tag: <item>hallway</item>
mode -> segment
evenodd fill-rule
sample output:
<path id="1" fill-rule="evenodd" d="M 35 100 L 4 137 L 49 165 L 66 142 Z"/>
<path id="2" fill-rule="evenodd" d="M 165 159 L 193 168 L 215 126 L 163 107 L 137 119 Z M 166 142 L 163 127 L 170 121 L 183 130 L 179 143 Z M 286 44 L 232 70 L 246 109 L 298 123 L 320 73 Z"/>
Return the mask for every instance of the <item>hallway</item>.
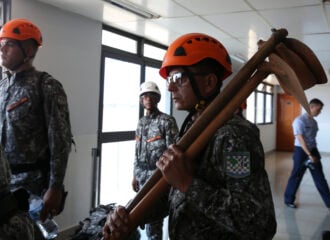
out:
<path id="1" fill-rule="evenodd" d="M 277 232 L 274 238 L 276 240 L 311 240 L 322 239 L 322 231 L 326 230 L 330 230 L 330 210 L 327 209 L 322 200 L 313 182 L 311 175 L 307 169 L 296 197 L 297 210 L 289 208 L 284 205 L 283 196 L 287 181 L 290 174 L 293 162 L 291 152 L 272 152 L 266 154 L 265 164 L 271 185 L 275 207 L 277 222 Z M 329 174 L 330 170 L 330 153 L 321 153 L 322 159 L 323 169 L 329 184 L 330 180 Z"/>

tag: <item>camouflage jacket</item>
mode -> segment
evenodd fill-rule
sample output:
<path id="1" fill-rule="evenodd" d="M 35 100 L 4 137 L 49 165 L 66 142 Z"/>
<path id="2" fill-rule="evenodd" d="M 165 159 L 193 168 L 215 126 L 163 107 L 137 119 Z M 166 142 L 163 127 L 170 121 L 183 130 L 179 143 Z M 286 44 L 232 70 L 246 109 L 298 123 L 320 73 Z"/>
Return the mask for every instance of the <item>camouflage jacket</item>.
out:
<path id="1" fill-rule="evenodd" d="M 1 215 L 1 213 L 6 212 L 8 206 L 6 201 L 4 201 L 5 197 L 10 190 L 10 170 L 8 162 L 4 157 L 2 149 L 0 148 L 0 240 L 34 240 L 34 230 L 32 221 L 29 217 L 27 213 L 24 213 L 19 211 L 14 214 L 5 214 L 5 216 Z"/>
<path id="2" fill-rule="evenodd" d="M 5 158 L 2 150 L 0 146 L 0 194 L 4 192 L 6 192 L 10 191 L 10 170 L 8 162 Z"/>
<path id="3" fill-rule="evenodd" d="M 159 158 L 163 152 L 167 149 L 167 147 L 175 142 L 178 132 L 178 128 L 175 119 L 171 116 L 161 112 L 157 110 L 156 112 L 149 115 L 143 117 L 139 120 L 136 132 L 136 145 L 134 165 L 134 175 L 138 181 L 141 187 L 145 182 L 152 174 L 156 167 L 155 163 Z"/>
<path id="4" fill-rule="evenodd" d="M 197 158 L 198 169 L 187 192 L 183 193 L 175 189 L 171 189 L 170 198 L 169 227 L 171 240 L 181 240 L 185 239 L 196 240 L 210 239 L 218 240 L 225 239 L 236 240 L 263 240 L 272 239 L 276 231 L 276 221 L 272 196 L 267 174 L 264 168 L 264 154 L 262 145 L 259 139 L 259 131 L 256 126 L 242 118 L 235 116 L 216 132 L 201 155 Z"/>
<path id="5" fill-rule="evenodd" d="M 62 186 L 64 179 L 72 138 L 67 98 L 61 83 L 45 72 L 40 72 L 32 68 L 30 69 L 13 75 L 3 79 L 0 83 L 0 138 L 6 157 L 10 164 L 13 175 L 11 183 L 13 188 L 23 186 L 39 195 L 41 188 L 47 188 L 50 186 Z M 49 177 L 48 172 L 50 168 Z"/>
<path id="6" fill-rule="evenodd" d="M 27 213 L 23 212 L 18 212 L 12 216 L 5 222 L 0 223 L 0 240 L 35 240 L 34 233 L 34 228 L 32 220 L 29 217 Z"/>

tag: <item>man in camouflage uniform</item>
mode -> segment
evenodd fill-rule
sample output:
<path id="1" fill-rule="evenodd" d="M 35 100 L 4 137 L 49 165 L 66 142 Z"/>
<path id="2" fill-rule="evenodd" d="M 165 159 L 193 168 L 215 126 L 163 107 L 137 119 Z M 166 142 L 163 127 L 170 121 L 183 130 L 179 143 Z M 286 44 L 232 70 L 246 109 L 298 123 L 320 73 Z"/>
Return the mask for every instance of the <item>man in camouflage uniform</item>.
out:
<path id="1" fill-rule="evenodd" d="M 7 76 L 0 83 L 0 138 L 6 158 L 9 162 L 12 173 L 11 184 L 11 191 L 22 186 L 31 193 L 43 197 L 43 208 L 41 212 L 41 220 L 45 220 L 48 215 L 57 215 L 61 210 L 64 196 L 63 185 L 72 139 L 67 98 L 61 83 L 45 72 L 37 71 L 33 66 L 33 61 L 38 49 L 42 44 L 42 37 L 39 28 L 30 21 L 23 19 L 15 19 L 8 22 L 0 29 L 0 49 L 2 65 L 7 71 Z"/>
<path id="2" fill-rule="evenodd" d="M 169 198 L 169 234 L 171 240 L 219 240 L 223 239 L 238 240 L 265 240 L 272 239 L 276 231 L 276 221 L 272 196 L 267 174 L 264 168 L 264 154 L 257 127 L 243 118 L 234 114 L 232 118 L 216 131 L 201 153 L 190 160 L 176 145 L 172 145 L 165 151 L 156 164 L 162 173 L 166 181 L 172 186 Z M 160 75 L 168 80 L 168 89 L 172 94 L 175 105 L 178 110 L 185 110 L 189 112 L 180 132 L 181 137 L 196 120 L 207 105 L 219 94 L 222 82 L 231 72 L 231 64 L 229 55 L 221 43 L 212 37 L 204 34 L 193 33 L 181 36 L 170 45 L 166 53 L 160 71 Z M 108 216 L 103 232 L 105 239 L 119 236 L 125 232 L 126 223 L 129 223 L 128 215 L 124 207 L 119 206 L 113 213 Z"/>
<path id="3" fill-rule="evenodd" d="M 29 218 L 28 214 L 17 209 L 16 201 L 10 191 L 10 170 L 8 162 L 4 157 L 2 149 L 0 147 L 0 240 L 34 240 L 34 233 L 32 220 Z"/>
<path id="4" fill-rule="evenodd" d="M 134 165 L 134 173 L 132 185 L 133 189 L 136 193 L 140 189 L 153 173 L 156 168 L 156 162 L 169 145 L 173 144 L 178 133 L 178 128 L 175 119 L 171 116 L 160 111 L 157 107 L 161 97 L 161 94 L 157 85 L 153 82 L 149 81 L 140 85 L 140 102 L 143 106 L 145 110 L 145 116 L 140 119 L 136 131 L 136 145 Z M 162 240 L 162 235 L 163 217 L 146 225 L 146 232 L 149 240 Z"/>

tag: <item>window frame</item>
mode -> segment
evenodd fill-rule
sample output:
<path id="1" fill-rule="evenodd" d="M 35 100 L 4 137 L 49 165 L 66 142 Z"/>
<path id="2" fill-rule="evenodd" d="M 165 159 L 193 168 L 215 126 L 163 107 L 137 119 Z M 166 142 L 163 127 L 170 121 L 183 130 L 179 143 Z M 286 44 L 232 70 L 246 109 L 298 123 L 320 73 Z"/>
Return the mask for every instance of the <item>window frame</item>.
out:
<path id="1" fill-rule="evenodd" d="M 93 185 L 95 189 L 92 199 L 92 207 L 96 207 L 100 204 L 101 186 L 101 165 L 102 161 L 101 157 L 102 149 L 102 144 L 107 143 L 130 141 L 135 139 L 135 131 L 127 130 L 129 131 L 111 132 L 102 132 L 103 124 L 103 115 L 104 83 L 105 59 L 110 58 L 139 64 L 141 67 L 139 85 L 145 81 L 146 69 L 147 67 L 160 68 L 162 62 L 161 61 L 144 56 L 143 51 L 143 47 L 145 43 L 152 46 L 166 50 L 167 46 L 152 41 L 106 25 L 103 25 L 102 30 L 109 31 L 114 33 L 137 41 L 137 49 L 136 54 L 101 44 L 101 56 L 99 102 L 98 128 L 97 145 L 97 149 L 94 149 L 94 159 L 94 166 L 94 180 Z M 139 113 L 138 120 L 144 115 L 144 108 L 137 102 L 139 105 Z M 170 114 L 172 114 L 172 102 L 169 98 L 170 106 Z"/>
<path id="2" fill-rule="evenodd" d="M 254 106 L 249 106 L 249 104 L 247 105 L 253 112 L 254 119 L 247 119 L 249 120 L 255 124 L 260 125 L 269 125 L 274 123 L 274 85 L 269 83 L 263 82 L 258 85 L 257 89 L 253 91 L 252 98 L 254 95 Z M 267 101 L 267 97 L 270 97 L 270 121 L 267 121 L 267 112 L 268 114 L 267 107 L 267 103 L 269 103 L 269 101 Z M 263 100 L 262 98 L 263 103 L 260 110 L 259 108 L 258 110 L 258 96 L 262 96 Z M 257 112 L 261 112 L 261 115 L 262 121 L 260 122 L 257 121 L 258 117 L 260 117 Z M 271 87 L 271 91 L 267 91 L 267 86 Z M 260 85 L 263 85 L 261 89 L 260 90 Z"/>
<path id="3" fill-rule="evenodd" d="M 11 0 L 0 0 L 1 10 L 0 26 L 2 27 L 3 26 L 5 22 L 9 21 L 11 18 Z"/>

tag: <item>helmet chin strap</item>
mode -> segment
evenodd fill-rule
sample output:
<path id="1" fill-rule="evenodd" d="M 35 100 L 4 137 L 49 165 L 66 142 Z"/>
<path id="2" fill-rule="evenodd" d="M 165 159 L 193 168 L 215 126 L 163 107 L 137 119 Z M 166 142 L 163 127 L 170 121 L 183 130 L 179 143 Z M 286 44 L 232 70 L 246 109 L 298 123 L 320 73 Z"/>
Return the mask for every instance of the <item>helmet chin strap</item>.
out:
<path id="1" fill-rule="evenodd" d="M 219 94 L 217 93 L 216 93 L 208 97 L 203 97 L 200 92 L 196 81 L 195 78 L 191 72 L 186 68 L 184 68 L 184 69 L 188 76 L 190 83 L 195 94 L 197 98 L 197 102 L 191 112 L 201 112 L 205 109 L 209 102 L 210 102 Z"/>
<path id="2" fill-rule="evenodd" d="M 9 70 L 13 71 L 17 70 L 19 68 L 31 59 L 31 57 L 28 57 L 24 48 L 21 41 L 16 41 L 17 45 L 20 49 L 23 55 L 23 59 L 11 69 Z"/>
<path id="3" fill-rule="evenodd" d="M 201 111 L 206 108 L 205 107 L 206 102 L 205 100 L 202 96 L 200 92 L 196 81 L 194 75 L 193 77 L 193 73 L 191 73 L 187 67 L 184 67 L 184 72 L 186 72 L 188 76 L 188 78 L 192 87 L 193 91 L 195 94 L 197 98 L 197 102 L 195 106 L 190 112 Z"/>
<path id="4" fill-rule="evenodd" d="M 196 111 L 198 112 L 202 112 L 207 106 L 218 94 L 218 92 L 206 98 L 200 99 L 198 99 L 198 103 L 195 106 Z"/>
<path id="5" fill-rule="evenodd" d="M 197 112 L 202 112 L 206 107 L 206 101 L 204 100 L 199 100 L 198 103 L 196 103 L 195 107 L 194 107 Z"/>

